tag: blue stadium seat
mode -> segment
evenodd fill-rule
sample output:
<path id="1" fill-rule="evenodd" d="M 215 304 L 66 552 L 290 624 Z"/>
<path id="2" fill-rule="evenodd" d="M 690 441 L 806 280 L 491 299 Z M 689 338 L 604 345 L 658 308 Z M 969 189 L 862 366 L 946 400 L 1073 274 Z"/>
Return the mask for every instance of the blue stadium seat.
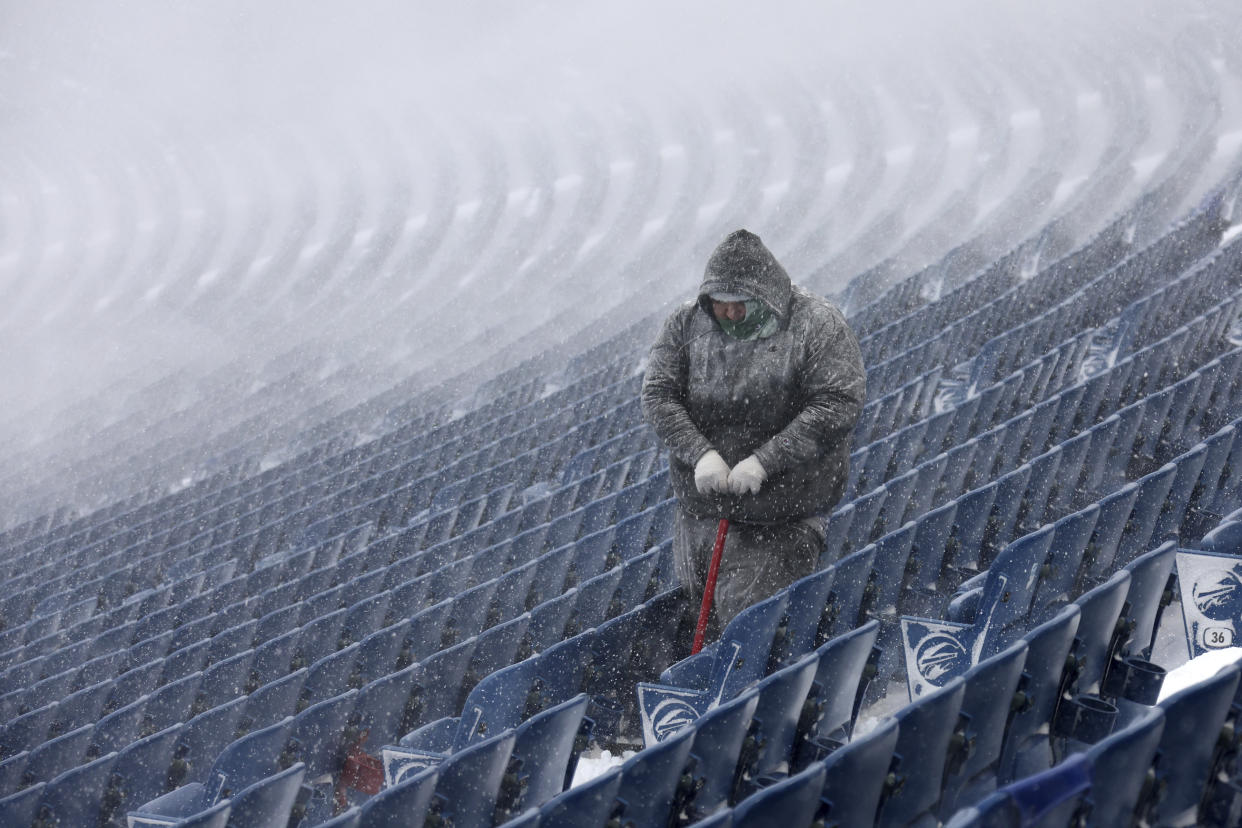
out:
<path id="1" fill-rule="evenodd" d="M 0 797 L 0 824 L 16 826 L 28 826 L 33 824 L 38 813 L 39 805 L 42 799 L 45 783 L 38 783 L 22 790 Z"/>
<path id="2" fill-rule="evenodd" d="M 462 682 L 477 640 L 472 638 L 439 652 L 422 662 L 422 669 L 419 681 L 421 706 L 417 724 L 423 724 L 455 714 L 460 710 Z"/>
<path id="3" fill-rule="evenodd" d="M 91 741 L 93 728 L 90 724 L 46 741 L 30 750 L 25 767 L 24 776 L 30 782 L 45 782 L 78 765 L 84 760 L 87 749 Z"/>
<path id="4" fill-rule="evenodd" d="M 165 685 L 147 697 L 147 705 L 143 710 L 143 729 L 151 733 L 193 718 L 190 709 L 195 699 L 199 698 L 199 689 L 202 684 L 202 673 L 191 673 L 185 677 Z M 214 708 L 215 704 L 210 704 L 195 712 L 200 713 L 206 709 Z"/>
<path id="5" fill-rule="evenodd" d="M 583 629 L 600 625 L 608 618 L 608 610 L 622 575 L 621 568 L 617 567 L 587 580 L 577 586 L 578 594 L 574 614 L 574 623 L 577 628 Z"/>
<path id="6" fill-rule="evenodd" d="M 1101 485 L 1108 473 L 1110 455 L 1124 426 L 1129 426 L 1116 414 L 1108 414 L 1104 419 L 1089 428 L 1090 444 L 1084 459 L 1081 482 L 1071 502 L 1074 507 L 1081 507 L 1095 500 L 1101 492 L 1111 490 L 1111 486 L 1102 490 Z"/>
<path id="7" fill-rule="evenodd" d="M 870 825 L 875 823 L 880 802 L 898 738 L 898 724 L 896 718 L 886 717 L 878 722 L 872 730 L 838 747 L 819 763 L 825 768 L 822 796 L 826 804 L 828 824 L 847 825 Z"/>
<path id="8" fill-rule="evenodd" d="M 908 502 L 906 514 L 910 519 L 918 519 L 933 508 L 939 497 L 938 490 L 945 471 L 947 467 L 947 456 L 943 454 L 937 454 L 916 467 L 918 478 Z"/>
<path id="9" fill-rule="evenodd" d="M 440 765 L 433 806 L 442 819 L 462 828 L 479 828 L 491 826 L 515 740 L 515 734 L 511 731 L 471 745 L 452 755 Z"/>
<path id="10" fill-rule="evenodd" d="M 732 698 L 766 674 L 775 634 L 780 625 L 789 601 L 789 594 L 783 591 L 745 609 L 729 622 L 719 639 L 701 652 L 669 667 L 660 676 L 662 684 L 701 691 L 705 705 L 700 713 L 713 704 Z"/>
<path id="11" fill-rule="evenodd" d="M 579 754 L 589 738 L 592 724 L 589 719 L 584 719 L 588 701 L 586 694 L 581 694 L 562 703 L 533 715 L 516 728 L 513 757 L 520 762 L 518 777 L 520 797 L 514 806 L 524 810 L 538 807 L 564 790 L 568 785 L 576 768 Z"/>
<path id="12" fill-rule="evenodd" d="M 1053 493 L 1058 487 L 1062 461 L 1068 459 L 1067 448 L 1064 444 L 1053 447 L 1029 461 L 1030 473 L 1027 489 L 1023 494 L 1021 503 L 1015 523 L 1015 531 L 1023 534 L 1033 531 L 1043 525 L 1045 513 L 1056 515 L 1062 510 L 1063 506 L 1056 503 L 1052 497 Z M 1074 492 L 1071 485 L 1070 492 Z"/>
<path id="13" fill-rule="evenodd" d="M 645 605 L 609 621 L 594 630 L 590 638 L 589 655 L 581 674 L 574 668 L 570 676 L 581 676 L 581 687 L 575 687 L 573 692 L 586 691 L 591 697 L 588 715 L 596 722 L 597 738 L 602 742 L 615 741 L 621 735 L 618 730 L 623 720 L 635 723 L 639 721 L 632 690 L 634 679 L 645 674 L 642 653 L 651 644 L 638 640 L 643 634 L 664 636 L 664 631 L 651 627 L 656 615 Z M 661 638 L 666 644 L 673 637 Z M 626 716 L 632 709 L 635 715 Z"/>
<path id="14" fill-rule="evenodd" d="M 9 758 L 23 751 L 31 750 L 46 740 L 48 732 L 55 720 L 57 712 L 57 702 L 53 701 L 9 721 L 0 735 L 0 758 Z"/>
<path id="15" fill-rule="evenodd" d="M 998 481 L 993 481 L 980 488 L 957 497 L 957 508 L 946 554 L 946 564 L 964 577 L 977 573 L 982 565 L 984 536 L 999 486 Z"/>
<path id="16" fill-rule="evenodd" d="M 695 729 L 686 728 L 676 734 L 629 758 L 621 767 L 621 782 L 616 794 L 623 821 L 639 825 L 666 824 L 674 815 L 675 803 L 690 761 L 690 754 L 695 738 Z"/>
<path id="17" fill-rule="evenodd" d="M 1155 544 L 1180 535 L 1183 523 L 1192 495 L 1199 486 L 1201 473 L 1208 459 L 1208 447 L 1206 443 L 1200 443 L 1178 456 L 1173 462 L 1177 469 L 1168 493 L 1160 505 L 1157 519 L 1148 543 L 1148 548 Z M 1211 485 L 1214 489 L 1216 482 L 1212 481 Z"/>
<path id="18" fill-rule="evenodd" d="M 873 650 L 881 625 L 873 619 L 855 630 L 830 639 L 817 650 L 818 662 L 809 698 L 813 703 L 813 717 L 806 728 L 801 743 L 795 747 L 793 769 L 800 770 L 823 753 L 825 747 L 848 739 L 851 734 L 865 690 L 864 671 L 875 656 Z"/>
<path id="19" fill-rule="evenodd" d="M 340 772 L 346 752 L 350 746 L 343 741 L 350 736 L 350 724 L 358 696 L 358 690 L 350 690 L 336 697 L 307 707 L 295 716 L 288 735 L 288 740 L 283 752 L 305 765 L 308 777 L 313 780 L 326 776 L 336 777 Z"/>
<path id="20" fill-rule="evenodd" d="M 826 634 L 830 637 L 846 633 L 866 622 L 862 615 L 864 597 L 870 581 L 871 572 L 875 562 L 875 547 L 869 546 L 834 562 L 836 573 L 825 609 Z"/>
<path id="21" fill-rule="evenodd" d="M 695 762 L 695 775 L 699 787 L 691 805 L 692 813 L 701 818 L 731 804 L 734 798 L 737 766 L 759 698 L 757 690 L 753 688 L 713 708 L 692 722 L 695 734 L 692 752 Z"/>
<path id="22" fill-rule="evenodd" d="M 128 657 L 128 653 L 124 650 L 116 650 L 95 657 L 78 669 L 74 675 L 72 688 L 75 689 L 112 679 L 125 668 Z M 94 641 L 91 646 L 96 646 Z"/>
<path id="23" fill-rule="evenodd" d="M 838 553 L 843 556 L 854 550 L 860 549 L 876 538 L 875 529 L 878 522 L 877 518 L 888 494 L 887 490 L 882 485 L 855 499 L 852 504 L 853 514 Z M 834 547 L 826 546 L 830 551 Z"/>
<path id="24" fill-rule="evenodd" d="M 1202 537 L 1194 546 L 1198 549 L 1219 554 L 1242 555 L 1242 520 L 1223 521 Z"/>
<path id="25" fill-rule="evenodd" d="M 946 828 L 1007 828 L 1014 825 L 1023 828 L 1056 828 L 1073 823 L 1091 786 L 1090 762 L 1084 754 L 1075 754 L 1053 768 L 1023 779 L 993 793 L 974 805 L 958 811 L 946 824 Z"/>
<path id="26" fill-rule="evenodd" d="M 183 797 L 190 798 L 192 794 L 199 796 L 199 801 L 205 804 L 216 799 L 229 796 L 245 787 L 271 775 L 279 769 L 279 763 L 287 745 L 295 719 L 290 716 L 271 726 L 251 732 L 233 741 L 221 751 L 213 763 L 206 781 L 201 784 L 191 783 L 178 789 Z"/>
<path id="27" fill-rule="evenodd" d="M 949 617 L 956 622 L 973 624 L 984 636 L 983 657 L 990 657 L 1008 646 L 1023 631 L 1037 587 L 1039 574 L 1047 557 L 1054 533 L 1054 526 L 1045 526 L 1039 530 L 1013 541 L 1002 551 L 984 574 L 963 585 L 963 590 L 951 603 Z"/>
<path id="28" fill-rule="evenodd" d="M 946 601 L 943 572 L 946 553 L 958 506 L 956 499 L 921 515 L 916 521 L 914 537 L 910 552 L 908 572 L 900 602 L 902 614 L 926 617 L 941 617 Z"/>
<path id="29" fill-rule="evenodd" d="M 1084 584 L 1097 583 L 1114 571 L 1114 562 L 1122 536 L 1139 493 L 1137 483 L 1129 483 L 1098 501 L 1099 511 L 1089 544 L 1081 579 Z"/>
<path id="30" fill-rule="evenodd" d="M 257 626 L 257 620 L 252 619 L 243 623 L 227 628 L 209 639 L 207 663 L 213 665 L 245 651 L 250 649 Z"/>
<path id="31" fill-rule="evenodd" d="M 299 789 L 307 773 L 306 767 L 299 762 L 266 778 L 253 783 L 230 796 L 231 812 L 227 823 L 238 828 L 262 828 L 287 822 L 299 794 Z"/>
<path id="32" fill-rule="evenodd" d="M 355 708 L 359 715 L 358 728 L 363 736 L 362 747 L 373 753 L 381 746 L 396 741 L 402 733 L 412 727 L 412 721 L 403 727 L 403 723 L 407 716 L 407 707 L 415 700 L 411 693 L 418 688 L 418 677 L 422 669 L 419 664 L 414 664 L 372 682 L 360 688 Z"/>
<path id="33" fill-rule="evenodd" d="M 54 825 L 94 825 L 99 821 L 101 814 L 101 803 L 117 753 L 108 753 L 91 761 L 64 772 L 45 784 L 37 812 L 37 818 Z"/>
<path id="34" fill-rule="evenodd" d="M 988 430 L 973 438 L 975 446 L 970 465 L 966 472 L 963 482 L 965 489 L 973 489 L 993 478 L 993 469 L 996 465 L 996 456 L 1001 444 L 1003 435 L 997 430 Z"/>
<path id="35" fill-rule="evenodd" d="M 997 489 L 983 537 L 982 558 L 980 562 L 990 564 L 994 558 L 1012 539 L 1014 525 L 1030 478 L 1031 468 L 1030 464 L 1025 464 L 996 479 Z"/>
<path id="36" fill-rule="evenodd" d="M 348 608 L 341 632 L 341 639 L 349 643 L 360 641 L 368 634 L 381 626 L 385 616 L 390 596 L 386 591 L 354 603 Z"/>
<path id="37" fill-rule="evenodd" d="M 207 663 L 207 657 L 210 646 L 210 640 L 202 639 L 170 653 L 164 660 L 164 667 L 160 682 L 161 685 L 170 683 L 196 672 L 202 671 Z"/>
<path id="38" fill-rule="evenodd" d="M 731 809 L 724 809 L 713 815 L 692 823 L 697 828 L 732 828 L 733 813 Z"/>
<path id="39" fill-rule="evenodd" d="M 587 672 L 595 670 L 592 661 L 592 652 L 594 645 L 594 631 L 585 631 L 552 646 L 540 653 L 537 662 L 539 666 L 537 682 L 540 696 L 540 706 L 543 710 L 562 703 L 576 696 L 586 688 Z"/>
<path id="40" fill-rule="evenodd" d="M 110 679 L 82 688 L 60 700 L 56 713 L 56 720 L 48 733 L 61 733 L 98 720 L 104 712 L 104 708 L 115 687 L 115 681 Z"/>
<path id="41" fill-rule="evenodd" d="M 1091 766 L 1092 786 L 1086 798 L 1090 806 L 1087 818 L 1087 825 L 1100 827 L 1130 824 L 1139 801 L 1141 790 L 1156 753 L 1163 729 L 1165 716 L 1160 708 L 1152 708 L 1134 722 L 1115 732 L 1085 751 Z"/>
<path id="42" fill-rule="evenodd" d="M 366 683 L 382 677 L 390 673 L 396 664 L 403 648 L 411 625 L 410 618 L 402 618 L 396 622 L 373 632 L 361 639 L 355 669 L 361 682 Z"/>
<path id="43" fill-rule="evenodd" d="M 1080 617 L 1078 604 L 1069 604 L 1058 611 L 1056 615 L 1028 632 L 1023 638 L 1028 647 L 1019 688 L 1020 698 L 1006 729 L 1001 758 L 997 770 L 998 781 L 1003 784 L 1046 770 L 1053 764 L 1052 747 L 1049 730 L 1060 701 L 1062 675 L 1073 645 Z"/>
<path id="44" fill-rule="evenodd" d="M 252 673 L 251 682 L 264 685 L 282 678 L 290 673 L 290 668 L 299 649 L 303 633 L 303 628 L 296 628 L 277 637 L 264 641 L 255 648 L 252 664 Z"/>
<path id="45" fill-rule="evenodd" d="M 453 603 L 452 598 L 435 603 L 411 617 L 404 648 L 409 651 L 409 657 L 415 661 L 420 661 L 438 652 L 444 635 L 445 628 Z"/>
<path id="46" fill-rule="evenodd" d="M 341 631 L 348 611 L 344 609 L 333 609 L 322 615 L 314 614 L 304 606 L 303 611 L 304 624 L 298 646 L 298 653 L 305 665 L 309 665 L 319 659 L 337 650 Z"/>
<path id="47" fill-rule="evenodd" d="M 820 796 L 826 772 L 823 765 L 816 764 L 797 774 L 780 780 L 749 797 L 733 809 L 732 826 L 750 828 L 786 828 L 793 825 L 811 825 L 821 807 Z"/>
<path id="48" fill-rule="evenodd" d="M 576 607 L 578 596 L 578 589 L 572 586 L 569 590 L 554 598 L 541 602 L 531 609 L 528 630 L 532 648 L 538 651 L 542 651 L 561 641 L 564 637 L 571 617 Z"/>
<path id="49" fill-rule="evenodd" d="M 1007 724 L 1024 667 L 1028 646 L 1025 641 L 1019 640 L 1004 650 L 972 667 L 963 677 L 966 687 L 959 714 L 965 719 L 966 751 L 962 761 L 950 763 L 944 778 L 938 810 L 940 820 L 946 820 L 958 809 L 978 801 L 997 787 L 997 765 L 1000 759 Z"/>
<path id="50" fill-rule="evenodd" d="M 1153 816 L 1156 824 L 1203 824 L 1207 821 L 1198 810 L 1208 781 L 1225 772 L 1218 764 L 1217 745 L 1239 683 L 1239 667 L 1235 664 L 1219 671 L 1215 676 L 1164 699 L 1159 706 L 1164 711 L 1165 721 L 1158 748 L 1155 769 L 1159 794 L 1153 804 Z"/>
<path id="51" fill-rule="evenodd" d="M 320 702 L 338 695 L 349 689 L 349 684 L 361 647 L 357 642 L 319 659 L 309 666 L 307 676 L 302 689 L 302 699 L 309 704 Z"/>
<path id="52" fill-rule="evenodd" d="M 532 808 L 514 815 L 510 818 L 506 818 L 504 822 L 497 821 L 496 825 L 503 825 L 507 828 L 537 828 L 541 823 L 541 816 L 538 808 Z"/>
<path id="53" fill-rule="evenodd" d="M 181 725 L 177 724 L 134 742 L 119 752 L 109 778 L 108 791 L 104 798 L 103 824 L 124 824 L 124 816 L 126 811 L 161 795 L 166 791 L 169 771 L 181 731 Z"/>
<path id="54" fill-rule="evenodd" d="M 265 613 L 256 620 L 253 640 L 261 644 L 286 633 L 292 628 L 299 626 L 300 606 L 296 603 L 279 607 Z M 264 600 L 262 595 L 259 600 Z"/>
<path id="55" fill-rule="evenodd" d="M 1216 493 L 1221 489 L 1221 478 L 1232 447 L 1236 431 L 1230 424 L 1203 440 L 1208 452 L 1197 483 L 1191 495 L 1179 535 L 1184 539 L 1200 538 L 1210 530 L 1220 517 L 1213 510 Z"/>
<path id="56" fill-rule="evenodd" d="M 902 595 L 909 558 L 912 550 L 917 524 L 910 522 L 899 528 L 894 528 L 874 542 L 876 560 L 883 561 L 884 565 L 873 570 L 867 601 L 863 608 L 868 616 L 892 619 L 898 614 L 898 603 Z"/>
<path id="57" fill-rule="evenodd" d="M 788 599 L 785 616 L 776 634 L 771 654 L 772 663 L 787 663 L 814 649 L 821 643 L 820 629 L 836 569 L 830 566 L 796 581 L 788 587 Z"/>
<path id="58" fill-rule="evenodd" d="M 743 794 L 753 790 L 761 776 L 788 774 L 793 758 L 794 748 L 805 734 L 800 731 L 803 709 L 815 678 L 819 655 L 815 652 L 763 679 L 756 687 L 759 698 L 752 720 L 752 729 L 756 734 L 756 749 L 753 756 L 743 756 L 740 761 L 740 785 Z"/>
<path id="59" fill-rule="evenodd" d="M 30 752 L 22 751 L 7 759 L 0 761 L 0 797 L 8 795 L 18 790 L 21 786 L 26 765 Z"/>
<path id="60" fill-rule="evenodd" d="M 476 643 L 464 676 L 463 692 L 469 692 L 480 679 L 514 662 L 521 647 L 530 621 L 530 615 L 525 613 L 511 620 L 488 629 L 477 636 Z"/>
<path id="61" fill-rule="evenodd" d="M 378 828 L 421 828 L 435 792 L 438 779 L 439 768 L 430 768 L 408 776 L 396 785 L 385 788 L 362 805 L 361 812 L 361 824 Z"/>
<path id="62" fill-rule="evenodd" d="M 1073 654 L 1077 662 L 1077 674 L 1074 681 L 1074 688 L 1078 694 L 1099 693 L 1099 684 L 1112 657 L 1113 633 L 1124 604 L 1129 587 L 1130 574 L 1122 569 L 1102 584 L 1079 597 L 1076 602 L 1081 610 Z"/>
<path id="63" fill-rule="evenodd" d="M 920 476 L 919 470 L 912 469 L 885 483 L 886 495 L 877 518 L 875 532 L 882 536 L 895 531 L 903 525 L 910 501 Z"/>
<path id="64" fill-rule="evenodd" d="M 1162 507 L 1169 495 L 1175 481 L 1178 465 L 1169 462 L 1157 470 L 1139 479 L 1136 483 L 1138 490 L 1134 504 L 1119 541 L 1117 555 L 1114 559 L 1114 565 L 1124 565 L 1156 544 L 1161 542 L 1154 534 Z"/>
<path id="65" fill-rule="evenodd" d="M 979 446 L 978 438 L 973 438 L 964 443 L 954 444 L 945 452 L 945 467 L 938 485 L 938 495 L 951 498 L 959 495 L 969 489 L 965 482 L 970 471 L 975 452 Z"/>
<path id="66" fill-rule="evenodd" d="M 934 692 L 915 700 L 895 713 L 898 725 L 898 737 L 894 752 L 896 764 L 893 774 L 893 784 L 886 787 L 876 824 L 880 826 L 906 826 L 932 812 L 939 798 L 944 769 L 959 760 L 949 746 L 958 727 L 960 709 L 965 690 L 965 682 L 956 677 Z"/>
<path id="67" fill-rule="evenodd" d="M 97 722 L 93 731 L 90 753 L 97 755 L 118 751 L 137 739 L 141 734 L 143 717 L 147 698 L 141 697 L 130 704 L 106 715 Z"/>
<path id="68" fill-rule="evenodd" d="M 615 814 L 619 807 L 615 797 L 622 781 L 620 768 L 614 768 L 568 790 L 544 804 L 540 809 L 540 828 L 582 828 L 606 824 Z"/>
<path id="69" fill-rule="evenodd" d="M 445 634 L 450 642 L 455 643 L 477 634 L 485 628 L 485 623 L 498 582 L 494 579 L 465 590 L 454 599 L 451 613 L 447 621 Z"/>
<path id="70" fill-rule="evenodd" d="M 246 705 L 246 698 L 239 697 L 193 718 L 183 726 L 169 776 L 174 786 L 189 782 L 207 782 L 212 764 L 220 753 L 236 738 L 239 723 Z"/>
<path id="71" fill-rule="evenodd" d="M 1149 658 L 1154 642 L 1157 618 L 1160 612 L 1163 597 L 1174 563 L 1178 547 L 1175 541 L 1170 541 L 1130 562 L 1124 569 L 1130 574 L 1124 618 L 1128 637 L 1121 645 L 1122 655 Z"/>
<path id="72" fill-rule="evenodd" d="M 481 680 L 470 692 L 462 708 L 460 718 L 449 718 L 435 722 L 401 739 L 402 745 L 447 755 L 462 749 L 471 744 L 517 727 L 521 722 L 538 668 L 537 659 L 528 659 L 492 673 Z"/>
<path id="73" fill-rule="evenodd" d="M 1081 503 L 1088 493 L 1081 489 L 1079 482 L 1087 472 L 1084 467 L 1087 462 L 1088 453 L 1097 440 L 1111 444 L 1111 434 L 1096 432 L 1098 425 L 1086 431 L 1081 431 L 1060 443 L 1061 457 L 1058 464 L 1053 487 L 1047 502 L 1048 513 L 1053 516 L 1062 515 Z M 1107 431 L 1111 427 L 1101 423 Z"/>
<path id="74" fill-rule="evenodd" d="M 536 574 L 532 585 L 534 600 L 539 601 L 549 600 L 561 594 L 569 580 L 570 567 L 573 562 L 575 550 L 572 544 L 534 557 L 533 562 L 536 568 Z"/>
<path id="75" fill-rule="evenodd" d="M 1101 510 L 1098 505 L 1093 504 L 1083 509 L 1061 518 L 1053 524 L 1049 550 L 1039 577 L 1031 604 L 1031 618 L 1038 621 L 1048 617 L 1070 601 L 1078 592 L 1080 569 Z"/>

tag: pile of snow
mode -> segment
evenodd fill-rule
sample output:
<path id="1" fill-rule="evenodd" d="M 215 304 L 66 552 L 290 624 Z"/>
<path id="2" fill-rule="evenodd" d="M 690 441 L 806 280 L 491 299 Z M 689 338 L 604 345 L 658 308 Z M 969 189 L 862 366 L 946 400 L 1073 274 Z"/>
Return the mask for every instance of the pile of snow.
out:
<path id="1" fill-rule="evenodd" d="M 603 774 L 612 768 L 621 764 L 636 753 L 631 750 L 623 750 L 620 756 L 614 756 L 610 750 L 593 747 L 580 754 L 571 787 L 575 787 L 591 780 Z"/>
<path id="2" fill-rule="evenodd" d="M 1209 679 L 1216 675 L 1220 670 L 1242 659 L 1242 647 L 1231 647 L 1205 653 L 1168 672 L 1162 685 L 1159 700 L 1163 700 L 1182 690 Z"/>

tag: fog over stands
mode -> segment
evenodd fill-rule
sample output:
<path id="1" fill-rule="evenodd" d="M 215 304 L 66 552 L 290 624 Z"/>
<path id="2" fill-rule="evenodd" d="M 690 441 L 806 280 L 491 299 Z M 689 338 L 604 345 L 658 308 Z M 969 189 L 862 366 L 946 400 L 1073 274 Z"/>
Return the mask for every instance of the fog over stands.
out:
<path id="1" fill-rule="evenodd" d="M 1081 238 L 1150 184 L 1193 132 L 1208 125 L 1220 138 L 1184 194 L 1189 205 L 1217 181 L 1238 150 L 1239 94 L 1224 65 L 1185 60 L 1186 43 L 1226 42 L 1231 33 L 1206 25 L 1197 10 L 1221 4 L 1143 3 L 787 3 L 459 4 L 243 2 L 0 3 L 0 447 L 0 527 L 61 507 L 84 512 L 151 486 L 175 489 L 232 462 L 279 463 L 304 430 L 395 388 L 350 423 L 361 442 L 391 427 L 393 406 L 469 408 L 478 383 L 555 345 L 573 354 L 666 310 L 693 290 L 709 249 L 739 225 L 760 233 L 797 281 L 834 294 L 860 273 L 873 273 L 871 295 L 976 238 L 980 256 L 998 257 L 1088 195 L 1095 173 L 1114 155 L 1128 162 L 1098 211 L 1078 211 Z M 545 358 L 550 385 L 563 357 Z M 841 298 L 854 311 L 866 295 Z"/>

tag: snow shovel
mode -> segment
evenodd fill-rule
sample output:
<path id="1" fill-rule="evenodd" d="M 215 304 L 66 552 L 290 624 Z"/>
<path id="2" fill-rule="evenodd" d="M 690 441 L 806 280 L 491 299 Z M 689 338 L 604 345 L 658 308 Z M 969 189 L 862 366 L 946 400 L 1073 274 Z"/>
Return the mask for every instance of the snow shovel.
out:
<path id="1" fill-rule="evenodd" d="M 692 647 L 691 654 L 698 654 L 701 650 L 708 620 L 713 603 L 718 571 L 730 522 L 726 519 L 720 519 L 717 534 L 709 567 Z"/>

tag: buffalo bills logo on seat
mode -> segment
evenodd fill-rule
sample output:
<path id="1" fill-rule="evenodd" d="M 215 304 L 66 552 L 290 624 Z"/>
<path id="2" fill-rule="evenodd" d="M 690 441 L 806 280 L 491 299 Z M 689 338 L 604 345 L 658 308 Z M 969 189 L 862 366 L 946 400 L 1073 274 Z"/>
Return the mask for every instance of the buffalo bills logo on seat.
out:
<path id="1" fill-rule="evenodd" d="M 1237 571 L 1231 569 L 1212 571 L 1199 577 L 1192 585 L 1192 594 L 1195 605 L 1202 614 L 1214 620 L 1224 620 L 1236 618 L 1242 615 L 1242 579 Z"/>
<path id="2" fill-rule="evenodd" d="M 927 682 L 936 686 L 942 686 L 954 677 L 964 672 L 970 665 L 970 654 L 957 636 L 945 633 L 931 634 L 919 644 L 916 651 L 916 669 Z"/>
<path id="3" fill-rule="evenodd" d="M 1235 646 L 1242 628 L 1242 561 L 1229 555 L 1184 551 L 1179 551 L 1175 559 L 1187 640 L 1192 657 L 1211 651 Z"/>

